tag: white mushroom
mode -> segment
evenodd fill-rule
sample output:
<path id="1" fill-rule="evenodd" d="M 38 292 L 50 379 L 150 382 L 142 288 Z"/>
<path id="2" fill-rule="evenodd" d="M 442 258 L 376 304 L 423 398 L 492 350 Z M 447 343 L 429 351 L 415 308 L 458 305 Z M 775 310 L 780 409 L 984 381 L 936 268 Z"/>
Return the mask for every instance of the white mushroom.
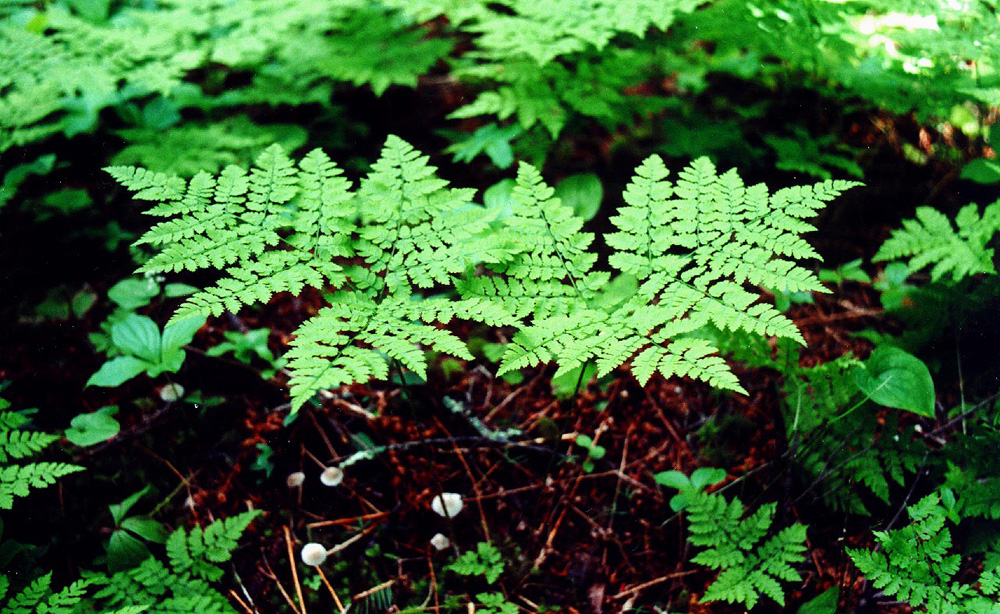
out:
<path id="1" fill-rule="evenodd" d="M 324 563 L 327 557 L 327 549 L 321 544 L 313 542 L 305 545 L 301 551 L 301 559 L 306 565 L 313 566 L 318 566 Z"/>
<path id="2" fill-rule="evenodd" d="M 299 470 L 298 472 L 294 472 L 288 475 L 286 479 L 287 488 L 291 489 L 299 487 L 304 483 L 305 478 L 305 474 Z"/>
<path id="3" fill-rule="evenodd" d="M 441 533 L 437 533 L 430 539 L 430 543 L 435 549 L 439 551 L 444 550 L 450 547 L 451 543 L 450 539 Z"/>
<path id="4" fill-rule="evenodd" d="M 158 392 L 161 399 L 165 402 L 174 402 L 183 397 L 185 390 L 179 383 L 170 383 L 160 388 Z"/>
<path id="5" fill-rule="evenodd" d="M 433 499 L 431 505 L 431 509 L 440 516 L 448 518 L 454 518 L 463 508 L 463 503 L 461 495 L 454 493 L 443 493 Z"/>
<path id="6" fill-rule="evenodd" d="M 344 476 L 344 472 L 338 467 L 328 467 L 320 474 L 320 480 L 325 486 L 334 487 L 342 483 Z"/>

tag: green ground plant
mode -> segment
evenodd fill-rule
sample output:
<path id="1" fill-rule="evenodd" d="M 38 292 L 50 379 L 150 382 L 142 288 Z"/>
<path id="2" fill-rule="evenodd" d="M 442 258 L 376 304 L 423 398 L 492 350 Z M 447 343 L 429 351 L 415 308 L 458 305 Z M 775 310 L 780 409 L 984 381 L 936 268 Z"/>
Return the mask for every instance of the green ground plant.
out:
<path id="1" fill-rule="evenodd" d="M 803 221 L 855 183 L 836 181 L 781 190 L 770 196 L 763 185 L 745 186 L 733 170 L 720 176 L 707 158 L 696 161 L 673 184 L 660 157 L 646 159 L 624 194 L 629 205 L 611 220 L 620 230 L 605 239 L 617 251 L 608 261 L 623 277 L 609 285 L 609 273 L 592 270 L 598 256 L 589 250 L 594 235 L 580 231 L 583 221 L 558 199 L 533 166 L 521 164 L 504 234 L 490 226 L 498 212 L 473 203 L 474 191 L 446 187 L 419 153 L 397 137 L 389 137 L 380 159 L 355 191 L 323 152 L 313 151 L 296 167 L 277 145 L 260 156 L 252 172 L 230 166 L 216 179 L 203 172 L 190 181 L 133 167 L 109 167 L 108 172 L 140 198 L 158 203 L 147 213 L 168 219 L 154 226 L 138 242 L 159 249 L 138 271 L 153 274 L 209 268 L 225 270 L 227 277 L 187 299 L 168 324 L 193 333 L 205 317 L 269 299 L 277 291 L 299 292 L 306 286 L 337 288 L 330 305 L 299 329 L 288 354 L 293 412 L 320 390 L 389 376 L 383 353 L 424 379 L 427 365 L 419 345 L 464 359 L 472 359 L 462 340 L 432 324 L 456 318 L 521 327 L 503 354 L 499 374 L 549 362 L 559 363 L 557 375 L 593 361 L 601 375 L 632 359 L 633 372 L 643 384 L 654 373 L 687 376 L 737 391 L 743 390 L 710 341 L 697 335 L 705 325 L 803 340 L 792 323 L 746 288 L 751 283 L 797 291 L 824 291 L 814 274 L 791 260 L 819 256 L 799 235 L 813 228 Z M 460 297 L 420 297 L 421 289 L 456 287 Z M 493 274 L 469 275 L 477 265 L 485 265 Z"/>
<path id="2" fill-rule="evenodd" d="M 396 604 L 394 590 L 426 591 L 406 611 L 430 609 L 508 614 L 537 605 L 516 592 L 527 587 L 547 596 L 645 612 L 659 589 L 673 611 L 688 593 L 750 609 L 765 599 L 809 614 L 830 614 L 870 600 L 898 599 L 930 612 L 998 612 L 1000 462 L 984 452 L 1000 447 L 994 315 L 1000 300 L 996 256 L 1000 201 L 980 207 L 996 198 L 1000 133 L 1000 13 L 996 1 L 670 0 L 0 0 L 0 222 L 14 303 L 0 374 L 27 373 L 12 389 L 19 398 L 52 395 L 65 402 L 37 418 L 0 400 L 0 508 L 57 522 L 82 512 L 65 530 L 107 541 L 104 560 L 54 534 L 27 557 L 10 535 L 0 546 L 0 567 L 25 562 L 28 574 L 0 573 L 0 614 L 234 611 L 219 584 L 254 511 L 168 534 L 165 527 L 238 509 L 226 494 L 277 508 L 288 502 L 259 496 L 308 438 L 297 426 L 273 435 L 288 387 L 292 417 L 310 405 L 310 425 L 334 428 L 325 465 L 336 470 L 364 461 L 404 467 L 386 490 L 377 471 L 339 490 L 365 499 L 364 512 L 392 519 L 335 566 L 339 590 L 381 586 L 354 606 L 375 613 Z M 419 506 L 387 495 L 427 485 L 410 475 L 447 435 L 461 444 L 459 482 L 484 450 L 503 450 L 504 463 L 473 484 L 484 488 L 513 465 L 532 476 L 535 454 L 550 458 L 538 490 L 567 493 L 610 476 L 619 481 L 607 510 L 567 497 L 519 539 L 552 536 L 528 572 L 485 540 L 446 567 L 448 580 L 473 590 L 438 594 L 432 553 L 401 538 Z M 858 530 L 847 553 L 868 582 L 818 592 L 811 576 L 793 593 L 806 543 L 802 524 L 775 529 L 779 512 L 810 521 L 810 536 L 823 541 L 833 526 L 876 527 L 872 546 Z M 646 505 L 649 475 L 679 493 L 661 501 L 686 518 L 694 559 L 632 565 L 672 537 L 650 523 L 637 550 L 623 522 Z M 131 463 L 137 449 L 174 470 L 190 494 L 183 509 L 171 495 L 149 516 L 133 513 L 144 494 Z M 579 553 L 559 579 L 595 592 L 554 591 L 543 559 L 582 517 L 603 551 Z M 28 497 L 81 467 L 37 457 L 64 445 L 107 500 L 51 504 L 56 489 Z M 814 237 L 811 219 L 863 177 L 892 197 L 832 211 Z M 666 472 L 637 468 L 633 439 L 657 437 L 658 421 L 688 429 L 645 458 Z M 710 569 L 649 588 L 625 579 L 674 562 Z M 86 328 L 103 361 L 76 368 L 81 352 L 43 349 Z M 187 363 L 194 393 L 170 381 L 155 412 L 137 377 L 168 379 Z M 747 513 L 742 500 L 706 490 L 729 475 L 768 503 Z M 436 441 L 378 441 L 378 429 L 411 420 Z M 451 518 L 452 538 L 490 540 L 488 505 L 478 528 Z M 184 411 L 207 403 L 217 393 L 247 414 L 201 411 L 197 427 Z M 270 516 L 297 528 L 314 503 L 300 491 L 295 505 Z M 217 381 L 230 356 L 268 380 Z M 39 380 L 48 368 L 89 387 L 77 397 Z M 528 509 L 518 485 L 474 499 Z M 124 192 L 151 203 L 152 229 L 136 220 Z M 652 411 L 657 415 L 616 441 L 615 425 Z M 142 276 L 105 285 L 122 274 L 119 256 L 134 259 Z M 238 568 L 274 551 L 270 530 Z M 203 426 L 219 440 L 185 457 Z M 744 437 L 745 459 L 714 441 Z M 901 225 L 879 249 L 869 243 L 898 218 Z M 410 582 L 424 553 L 432 576 Z M 187 353 L 222 339 L 194 366 Z M 904 189 L 923 190 L 916 201 L 895 202 Z M 128 461 L 108 470 L 108 450 Z M 319 415 L 333 404 L 351 418 Z M 821 270 L 815 263 L 828 252 L 839 256 Z M 834 582 L 818 562 L 819 587 Z M 283 608 L 276 599 L 242 609 Z"/>

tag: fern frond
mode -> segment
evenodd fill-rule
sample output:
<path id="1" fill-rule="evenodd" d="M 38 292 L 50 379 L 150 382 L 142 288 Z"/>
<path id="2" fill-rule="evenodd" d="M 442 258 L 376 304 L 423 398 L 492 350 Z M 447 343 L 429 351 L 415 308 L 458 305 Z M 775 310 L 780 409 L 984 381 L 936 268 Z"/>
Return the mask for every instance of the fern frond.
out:
<path id="1" fill-rule="evenodd" d="M 57 479 L 68 474 L 84 470 L 80 467 L 66 463 L 50 462 L 30 463 L 26 465 L 12 465 L 6 464 L 12 459 L 23 459 L 35 456 L 59 437 L 55 435 L 23 430 L 29 421 L 24 415 L 11 411 L 5 411 L 11 404 L 0 397 L 0 509 L 12 509 L 14 498 L 27 496 L 32 488 L 43 488 L 54 484 Z"/>
<path id="2" fill-rule="evenodd" d="M 606 236 L 607 244 L 616 250 L 608 260 L 613 267 L 640 280 L 639 290 L 633 299 L 596 309 L 595 300 L 606 279 L 590 271 L 594 263 L 587 251 L 593 236 L 581 231 L 582 221 L 557 203 L 532 166 L 524 165 L 519 169 L 513 216 L 509 222 L 524 250 L 502 268 L 506 281 L 476 280 L 460 284 L 460 290 L 498 299 L 510 312 L 534 320 L 519 331 L 505 352 L 500 373 L 543 362 L 557 362 L 562 373 L 593 359 L 603 374 L 631 360 L 634 374 L 643 383 L 654 373 L 700 379 L 722 389 L 743 390 L 710 339 L 701 337 L 705 326 L 803 341 L 794 324 L 747 286 L 790 288 L 796 291 L 825 291 L 814 274 L 791 259 L 818 256 L 800 235 L 814 228 L 803 221 L 842 191 L 858 184 L 830 181 L 811 186 L 783 189 L 770 196 L 763 185 L 746 187 L 733 170 L 720 176 L 708 158 L 697 160 L 683 172 L 676 184 L 667 181 L 668 171 L 659 156 L 652 156 L 639 166 L 624 195 L 627 204 L 611 220 L 619 230 Z M 547 297 L 568 297 L 551 312 L 539 312 L 531 292 Z M 530 281 L 531 293 L 522 289 Z"/>
<path id="3" fill-rule="evenodd" d="M 721 572 L 716 579 L 705 591 L 701 601 L 725 600 L 730 603 L 743 603 L 750 610 L 757 602 L 761 594 L 769 597 L 780 605 L 784 605 L 784 591 L 779 581 L 791 582 L 801 580 L 793 565 L 804 560 L 806 528 L 799 524 L 791 525 L 768 538 L 776 507 L 773 503 L 761 507 L 744 520 L 742 503 L 737 499 L 728 502 L 720 495 L 701 492 L 685 493 L 687 501 L 689 540 L 693 545 L 706 547 L 691 560 Z"/>
<path id="4" fill-rule="evenodd" d="M 30 613 L 36 610 L 37 607 L 50 592 L 52 572 L 37 578 L 18 593 L 12 596 L 5 606 L 3 610 L 18 613 Z"/>
<path id="5" fill-rule="evenodd" d="M 240 537 L 251 521 L 259 515 L 260 511 L 250 511 L 231 517 L 214 521 L 205 528 L 197 527 L 189 531 L 178 529 L 169 536 L 166 543 L 169 566 L 154 557 L 149 557 L 138 566 L 109 576 L 105 574 L 86 574 L 87 579 L 101 587 L 94 595 L 95 604 L 101 612 L 118 607 L 116 614 L 139 611 L 155 614 L 178 614 L 194 612 L 213 614 L 235 614 L 227 598 L 213 588 L 210 583 L 221 579 L 225 573 L 218 565 L 229 561 Z"/>
<path id="6" fill-rule="evenodd" d="M 965 612 L 999 612 L 1000 608 L 994 601 L 985 599 L 971 585 L 954 581 L 960 567 L 961 557 L 956 554 L 948 554 L 952 545 L 950 530 L 946 527 L 947 513 L 941 505 L 937 493 L 927 496 L 907 509 L 912 524 L 889 532 L 874 531 L 875 539 L 882 551 L 873 551 L 847 548 L 848 552 L 855 564 L 874 586 L 889 596 L 906 601 L 914 608 L 926 606 L 929 611 L 954 613 Z M 985 594 L 991 589 L 991 577 L 986 572 Z"/>
<path id="7" fill-rule="evenodd" d="M 463 315 L 463 310 L 454 308 L 445 301 L 427 300 L 425 305 L 408 297 L 391 296 L 379 302 L 359 294 L 344 294 L 332 305 L 326 308 L 299 328 L 286 356 L 293 375 L 290 385 L 295 410 L 318 391 L 372 378 L 383 379 L 389 374 L 384 355 L 394 359 L 421 377 L 426 377 L 426 359 L 422 347 L 467 359 L 473 358 L 463 342 L 451 333 L 426 323 L 436 320 L 448 320 L 453 315 Z M 489 308 L 475 313 L 471 311 L 473 303 L 466 303 L 464 315 L 479 315 L 493 312 Z"/>
<path id="8" fill-rule="evenodd" d="M 994 274 L 996 270 L 993 262 L 994 250 L 986 246 L 1000 229 L 1000 200 L 986 207 L 980 217 L 976 204 L 969 204 L 961 209 L 955 220 L 956 229 L 945 215 L 930 207 L 917 208 L 916 219 L 904 220 L 902 229 L 894 231 L 892 235 L 880 248 L 874 260 L 888 260 L 908 258 L 910 271 L 917 271 L 931 265 L 931 280 L 936 281 L 950 273 L 953 282 L 957 282 L 966 277 L 981 273 Z"/>
<path id="9" fill-rule="evenodd" d="M 390 292 L 408 291 L 409 286 L 428 287 L 440 283 L 450 283 L 453 275 L 465 273 L 472 265 L 481 262 L 497 262 L 504 254 L 495 237 L 481 236 L 488 228 L 491 217 L 484 208 L 472 205 L 473 190 L 447 188 L 447 182 L 436 177 L 434 167 L 427 164 L 428 158 L 397 137 L 390 135 L 379 158 L 357 192 L 363 221 L 356 250 L 369 264 L 369 275 L 384 275 L 384 288 Z M 376 290 L 381 290 L 382 282 L 378 282 Z"/>
<path id="10" fill-rule="evenodd" d="M 31 489 L 43 488 L 53 485 L 58 478 L 83 470 L 81 467 L 65 463 L 53 462 L 43 462 L 19 466 L 13 465 L 0 467 L 0 509 L 11 509 L 15 497 L 26 497 Z"/>
<path id="11" fill-rule="evenodd" d="M 543 181 L 537 169 L 523 161 L 519 167 L 513 197 L 512 216 L 506 221 L 514 244 L 512 257 L 502 267 L 505 278 L 468 281 L 457 286 L 464 296 L 494 300 L 506 310 L 522 317 L 530 313 L 537 316 L 552 315 L 558 316 L 541 335 L 548 336 L 560 327 L 569 313 L 578 313 L 607 281 L 607 275 L 591 271 L 597 256 L 588 251 L 594 235 L 581 232 L 583 222 L 554 195 L 554 190 Z M 559 354 L 557 348 L 548 348 L 544 352 L 554 356 Z M 523 347 L 530 353 L 530 344 Z"/>
<path id="12" fill-rule="evenodd" d="M 18 424 L 14 416 L 21 416 L 12 412 L 6 412 L 0 415 L 0 463 L 5 463 L 12 458 L 21 459 L 33 456 L 58 439 L 58 436 L 39 432 L 33 432 L 18 430 L 8 430 L 4 427 L 8 424 Z"/>
<path id="13" fill-rule="evenodd" d="M 182 530 L 176 531 L 169 536 L 166 543 L 166 550 L 174 574 L 199 578 L 209 581 L 218 581 L 224 573 L 217 565 L 229 561 L 243 533 L 252 521 L 260 515 L 260 511 L 250 511 L 213 522 L 207 528 L 195 527 L 186 533 Z"/>

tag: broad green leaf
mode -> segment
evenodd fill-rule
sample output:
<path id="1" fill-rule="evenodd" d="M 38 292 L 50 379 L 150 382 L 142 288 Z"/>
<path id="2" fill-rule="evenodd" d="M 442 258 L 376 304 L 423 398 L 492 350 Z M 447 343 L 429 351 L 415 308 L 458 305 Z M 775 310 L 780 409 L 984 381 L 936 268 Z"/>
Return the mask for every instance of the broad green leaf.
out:
<path id="1" fill-rule="evenodd" d="M 110 288 L 108 292 L 108 298 L 126 310 L 132 311 L 149 304 L 150 300 L 159 293 L 159 286 L 153 279 L 147 278 L 140 279 L 136 278 L 130 278 L 120 281 Z"/>
<path id="2" fill-rule="evenodd" d="M 120 425 L 113 416 L 118 410 L 118 406 L 106 406 L 91 413 L 79 414 L 71 420 L 71 427 L 65 431 L 65 435 L 71 443 L 83 447 L 94 445 L 112 438 L 120 431 Z"/>
<path id="3" fill-rule="evenodd" d="M 126 570 L 136 567 L 151 555 L 149 549 L 142 541 L 123 530 L 116 530 L 112 534 L 107 547 L 107 563 L 110 571 L 115 572 Z"/>
<path id="4" fill-rule="evenodd" d="M 164 286 L 164 296 L 168 298 L 174 298 L 193 294 L 199 291 L 199 289 L 191 285 L 180 283 L 169 283 Z"/>
<path id="5" fill-rule="evenodd" d="M 162 342 L 162 348 L 165 353 L 169 349 L 179 349 L 191 342 L 197 332 L 206 323 L 207 318 L 203 316 L 196 316 L 187 318 L 168 324 L 164 330 Z"/>
<path id="6" fill-rule="evenodd" d="M 840 591 L 838 586 L 834 586 L 802 605 L 799 609 L 797 614 L 836 614 L 837 604 L 839 599 Z"/>
<path id="7" fill-rule="evenodd" d="M 908 411 L 933 419 L 935 399 L 933 380 L 927 367 L 921 360 L 899 348 L 883 346 L 875 350 L 862 369 L 855 370 L 856 385 L 873 401 L 884 406 Z"/>
<path id="8" fill-rule="evenodd" d="M 661 485 L 679 490 L 684 490 L 691 486 L 691 481 L 686 475 L 679 471 L 673 470 L 669 470 L 657 473 L 653 477 L 655 482 Z"/>
<path id="9" fill-rule="evenodd" d="M 111 336 L 113 344 L 124 353 L 133 355 L 149 363 L 157 364 L 160 360 L 160 334 L 158 326 L 150 318 L 136 314 L 130 314 L 122 320 L 112 325 Z"/>
<path id="10" fill-rule="evenodd" d="M 983 184 L 993 184 L 1000 183 L 1000 161 L 983 158 L 979 158 L 972 161 L 963 167 L 960 174 L 960 178 Z"/>
<path id="11" fill-rule="evenodd" d="M 561 199 L 562 203 L 572 209 L 575 215 L 586 221 L 590 220 L 598 213 L 603 196 L 603 189 L 600 179 L 593 173 L 570 175 L 555 186 L 555 196 Z"/>
<path id="12" fill-rule="evenodd" d="M 85 386 L 116 387 L 145 371 L 152 364 L 132 356 L 120 356 L 107 362 L 93 375 L 88 380 Z"/>
<path id="13" fill-rule="evenodd" d="M 125 519 L 120 523 L 120 527 L 129 531 L 149 541 L 162 544 L 166 542 L 168 534 L 162 525 L 158 522 L 149 518 L 130 517 Z"/>
<path id="14" fill-rule="evenodd" d="M 151 490 L 151 486 L 147 486 L 126 498 L 121 503 L 109 505 L 109 510 L 116 526 L 120 525 L 132 507 L 146 494 Z"/>
<path id="15" fill-rule="evenodd" d="M 695 470 L 692 474 L 690 480 L 693 487 L 699 492 L 709 485 L 717 483 L 726 478 L 726 470 L 719 468 L 713 468 L 703 467 Z"/>

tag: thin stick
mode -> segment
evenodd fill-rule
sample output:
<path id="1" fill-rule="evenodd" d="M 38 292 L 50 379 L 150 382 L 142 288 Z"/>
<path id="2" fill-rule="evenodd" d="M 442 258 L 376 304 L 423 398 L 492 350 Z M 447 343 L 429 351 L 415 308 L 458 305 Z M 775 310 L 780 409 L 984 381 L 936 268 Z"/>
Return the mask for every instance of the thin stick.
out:
<path id="1" fill-rule="evenodd" d="M 264 562 L 267 568 L 265 576 L 274 581 L 279 590 L 294 613 L 295 614 L 301 614 L 298 608 L 295 604 L 294 601 L 283 586 L 268 562 L 265 557 Z"/>
<path id="2" fill-rule="evenodd" d="M 307 528 L 312 529 L 331 526 L 346 525 L 351 525 L 359 521 L 373 520 L 383 518 L 390 515 L 390 511 L 367 514 L 359 516 L 346 518 L 313 522 L 306 525 Z"/>
<path id="3" fill-rule="evenodd" d="M 352 597 L 352 601 L 358 601 L 366 598 L 375 593 L 392 586 L 395 582 L 395 580 L 389 580 L 357 594 Z"/>
<path id="4" fill-rule="evenodd" d="M 289 557 L 289 562 L 296 591 L 302 614 L 307 614 L 301 586 L 297 572 L 297 566 L 295 563 L 293 548 L 290 536 L 290 532 L 286 524 L 283 529 Z"/>
<path id="5" fill-rule="evenodd" d="M 610 599 L 620 599 L 666 581 L 693 574 L 698 572 L 700 570 L 690 570 L 683 572 L 678 572 L 666 575 L 622 591 Z"/>
<path id="6" fill-rule="evenodd" d="M 320 566 L 316 566 L 316 571 L 320 574 L 321 579 L 333 598 L 340 614 L 342 614 L 346 611 L 336 592 L 328 580 Z"/>
<path id="7" fill-rule="evenodd" d="M 247 614 L 254 614 L 252 609 L 241 599 L 233 589 L 230 589 L 229 596 L 236 601 L 237 601 Z"/>

